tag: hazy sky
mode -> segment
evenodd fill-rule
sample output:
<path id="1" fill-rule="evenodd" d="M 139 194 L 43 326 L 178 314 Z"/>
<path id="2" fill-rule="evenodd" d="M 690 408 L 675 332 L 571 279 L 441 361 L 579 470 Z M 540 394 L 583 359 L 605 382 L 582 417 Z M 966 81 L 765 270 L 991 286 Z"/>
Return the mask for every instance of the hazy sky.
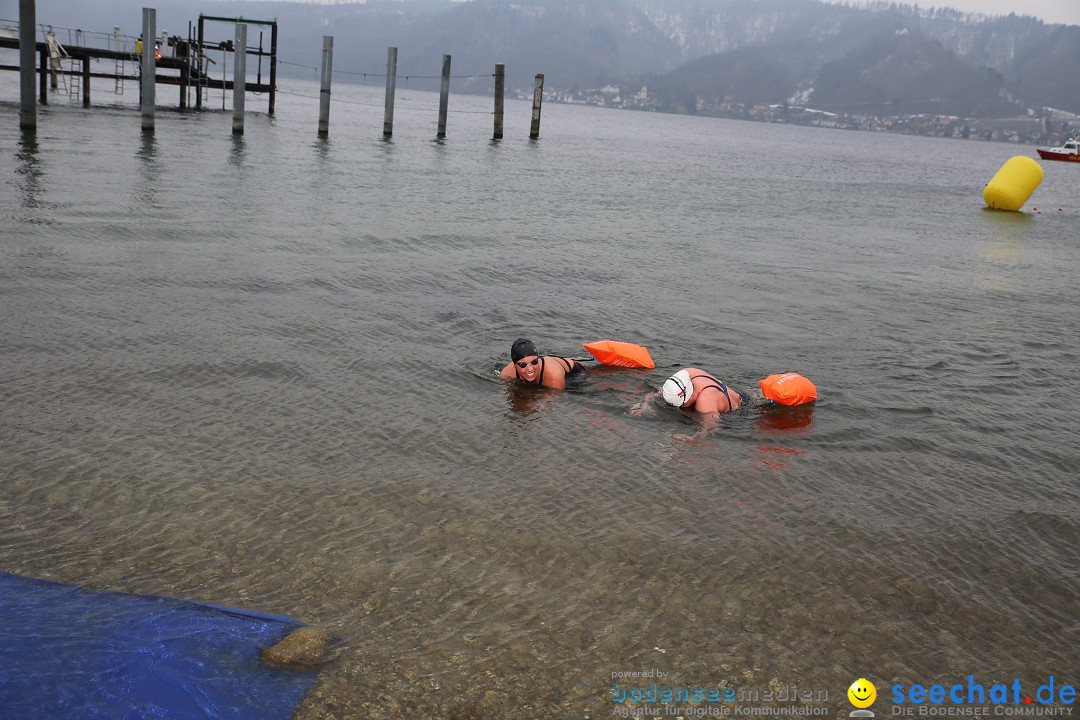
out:
<path id="1" fill-rule="evenodd" d="M 989 15 L 1007 15 L 1014 12 L 1018 15 L 1031 15 L 1050 23 L 1060 23 L 1080 25 L 1080 0 L 942 0 L 938 2 L 931 0 L 895 0 L 903 4 L 916 5 L 923 7 L 949 7 L 966 12 L 971 12 Z M 341 2 L 349 0 L 322 0 L 333 2 Z"/>
<path id="2" fill-rule="evenodd" d="M 916 4 L 923 8 L 936 7 L 950 7 L 961 11 L 979 13 L 989 15 L 1007 15 L 1014 12 L 1018 15 L 1029 15 L 1037 17 L 1048 23 L 1062 23 L 1080 26 L 1080 0 L 933 0 L 896 0 L 901 3 L 912 5 Z"/>
<path id="3" fill-rule="evenodd" d="M 1007 15 L 1013 12 L 1019 15 L 1029 15 L 1037 17 L 1049 23 L 1062 23 L 1080 26 L 1080 0 L 943 0 L 939 2 L 932 0 L 896 0 L 901 3 L 923 7 L 950 7 L 966 12 L 971 12 L 989 15 Z M 339 3 L 357 0 L 312 0 L 316 2 L 328 2 Z"/>

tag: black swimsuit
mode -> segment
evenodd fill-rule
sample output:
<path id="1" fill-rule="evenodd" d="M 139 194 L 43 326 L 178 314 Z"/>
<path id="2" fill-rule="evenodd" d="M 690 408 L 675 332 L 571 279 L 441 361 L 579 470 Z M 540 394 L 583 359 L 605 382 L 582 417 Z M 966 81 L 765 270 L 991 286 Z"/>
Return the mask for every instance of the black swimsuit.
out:
<path id="1" fill-rule="evenodd" d="M 569 379 L 585 373 L 585 368 L 581 363 L 571 358 L 557 358 L 567 366 L 567 372 L 565 377 Z"/>
<path id="2" fill-rule="evenodd" d="M 584 373 L 585 369 L 583 365 L 575 360 L 568 358 L 562 358 L 556 357 L 556 359 L 562 362 L 567 368 L 566 379 L 572 378 Z M 518 380 L 527 384 L 534 384 L 541 385 L 543 381 L 545 362 L 545 357 L 540 357 L 540 369 L 536 381 L 530 382 L 522 379 L 518 376 Z"/>
<path id="3" fill-rule="evenodd" d="M 724 383 L 724 382 L 708 374 L 703 374 L 696 376 L 691 376 L 691 380 L 698 378 L 707 378 L 714 381 L 718 384 L 707 385 L 699 390 L 698 393 L 708 389 L 717 389 L 723 393 L 728 404 L 728 411 L 730 412 L 733 408 L 732 401 L 728 391 L 729 389 Z"/>

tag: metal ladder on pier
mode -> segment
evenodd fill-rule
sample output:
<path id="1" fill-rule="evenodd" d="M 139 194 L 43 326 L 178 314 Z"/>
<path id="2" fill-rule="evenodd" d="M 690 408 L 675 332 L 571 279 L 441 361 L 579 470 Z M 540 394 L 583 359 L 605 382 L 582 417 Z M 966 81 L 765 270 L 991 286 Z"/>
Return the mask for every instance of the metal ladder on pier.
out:
<path id="1" fill-rule="evenodd" d="M 124 58 L 117 57 L 114 61 L 114 94 L 120 96 L 124 95 L 124 77 L 126 69 L 126 62 Z M 120 30 L 119 26 L 114 26 L 114 30 L 112 38 L 112 51 L 119 53 L 124 51 L 124 42 L 120 35 Z"/>
<path id="2" fill-rule="evenodd" d="M 126 69 L 126 60 L 119 58 L 117 58 L 114 63 L 114 73 L 115 77 L 114 84 L 114 94 L 120 96 L 124 95 L 124 76 Z"/>
<path id="3" fill-rule="evenodd" d="M 76 98 L 80 95 L 82 88 L 82 72 L 75 73 L 75 62 L 72 58 L 67 57 L 69 70 L 71 71 L 68 77 L 67 89 L 69 97 Z M 76 29 L 73 46 L 78 47 L 82 46 L 83 42 L 82 31 Z M 69 30 L 69 44 L 73 41 Z M 63 55 L 68 56 L 65 50 Z M 82 62 L 88 62 L 85 58 Z"/>
<path id="4" fill-rule="evenodd" d="M 47 30 L 42 25 L 42 31 L 45 37 L 49 61 L 50 83 L 52 89 L 57 90 L 62 83 L 65 94 L 72 95 L 67 77 L 64 72 L 63 59 L 70 59 L 66 51 L 57 38 L 51 27 Z"/>

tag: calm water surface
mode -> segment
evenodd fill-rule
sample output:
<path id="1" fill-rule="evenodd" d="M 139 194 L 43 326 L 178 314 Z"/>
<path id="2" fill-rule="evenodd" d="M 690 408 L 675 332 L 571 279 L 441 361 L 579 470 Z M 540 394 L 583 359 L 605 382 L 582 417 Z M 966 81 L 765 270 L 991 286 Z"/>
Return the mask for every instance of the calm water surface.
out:
<path id="1" fill-rule="evenodd" d="M 545 105 L 541 141 L 528 142 L 528 105 L 508 102 L 505 141 L 491 143 L 489 99 L 452 97 L 448 140 L 434 143 L 437 95 L 402 90 L 393 141 L 381 140 L 381 88 L 337 88 L 328 141 L 316 138 L 317 100 L 282 95 L 277 117 L 249 113 L 244 137 L 230 136 L 230 114 L 158 112 L 156 134 L 143 135 L 131 107 L 83 109 L 60 102 L 42 111 L 36 136 L 18 133 L 15 85 L 6 85 L 0 121 L 0 569 L 101 589 L 169 595 L 278 613 L 330 627 L 350 644 L 302 705 L 299 718 L 595 718 L 612 712 L 612 673 L 660 669 L 674 685 L 826 690 L 829 716 L 847 717 L 846 686 L 862 675 L 879 685 L 944 682 L 1079 681 L 1080 475 L 1074 380 L 1079 358 L 1080 168 L 1043 161 L 1046 178 L 1022 214 L 983 211 L 982 187 L 1007 158 L 1033 148 Z M 821 399 L 811 408 L 774 412 L 744 408 L 708 438 L 689 440 L 695 421 L 672 408 L 633 418 L 627 409 L 680 365 L 702 366 L 746 391 L 767 374 L 795 369 L 816 381 Z M 582 391 L 555 394 L 509 389 L 496 378 L 513 339 L 523 334 L 549 353 L 581 354 L 580 342 L 611 337 L 646 344 L 659 366 L 653 371 L 599 370 Z M 285 87 L 314 97 L 313 84 Z"/>

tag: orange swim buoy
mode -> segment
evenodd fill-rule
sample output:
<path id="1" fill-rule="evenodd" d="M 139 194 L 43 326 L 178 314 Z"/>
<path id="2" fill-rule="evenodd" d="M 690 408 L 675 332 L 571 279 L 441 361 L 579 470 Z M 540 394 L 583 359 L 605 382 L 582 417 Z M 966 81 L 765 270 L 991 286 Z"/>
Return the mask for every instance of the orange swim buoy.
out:
<path id="1" fill-rule="evenodd" d="M 161 51 L 160 46 L 159 44 L 155 44 L 155 60 L 160 60 L 161 58 Z"/>
<path id="2" fill-rule="evenodd" d="M 812 402 L 817 399 L 817 391 L 815 385 L 805 377 L 797 373 L 790 372 L 771 375 L 759 382 L 764 397 L 772 402 L 782 405 L 791 406 L 800 405 Z"/>
<path id="3" fill-rule="evenodd" d="M 653 369 L 655 365 L 648 351 L 645 347 L 626 342 L 606 340 L 584 343 L 583 346 L 600 364 L 620 367 Z"/>

